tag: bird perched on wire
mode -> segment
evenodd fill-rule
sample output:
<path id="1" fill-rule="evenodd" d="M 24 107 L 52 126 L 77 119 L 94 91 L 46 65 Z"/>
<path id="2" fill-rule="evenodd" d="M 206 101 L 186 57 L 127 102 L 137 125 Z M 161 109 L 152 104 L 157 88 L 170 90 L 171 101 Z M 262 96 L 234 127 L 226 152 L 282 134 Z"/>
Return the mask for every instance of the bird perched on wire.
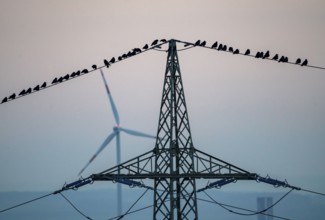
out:
<path id="1" fill-rule="evenodd" d="M 217 40 L 211 47 L 211 48 L 215 48 L 213 49 L 217 48 L 218 44 Z"/>
<path id="2" fill-rule="evenodd" d="M 95 65 L 92 65 L 92 67 L 95 71 L 97 69 L 97 65 L 93 64 Z"/>
<path id="3" fill-rule="evenodd" d="M 34 87 L 33 91 L 39 91 L 40 87 L 39 85 L 38 85 Z"/>
<path id="4" fill-rule="evenodd" d="M 32 89 L 30 88 L 28 89 L 27 89 L 25 94 L 28 94 L 32 92 Z"/>
<path id="5" fill-rule="evenodd" d="M 206 45 L 206 41 L 203 41 L 199 46 L 205 47 Z"/>
<path id="6" fill-rule="evenodd" d="M 271 59 L 274 60 L 278 60 L 278 54 L 277 54 Z"/>
<path id="7" fill-rule="evenodd" d="M 239 49 L 237 49 L 232 53 L 235 54 L 239 54 Z"/>
<path id="8" fill-rule="evenodd" d="M 85 74 L 88 73 L 88 69 L 84 69 L 80 72 Z"/>
<path id="9" fill-rule="evenodd" d="M 151 47 L 152 46 L 158 45 L 156 44 L 160 41 L 157 39 L 155 40 L 151 43 Z"/>
<path id="10" fill-rule="evenodd" d="M 55 77 L 52 82 L 52 84 L 58 83 L 57 82 L 57 77 Z"/>
<path id="11" fill-rule="evenodd" d="M 108 69 L 110 65 L 109 63 L 105 58 L 104 60 L 104 64 Z"/>
<path id="12" fill-rule="evenodd" d="M 270 55 L 269 51 L 268 51 L 264 54 L 263 59 L 271 57 L 270 56 Z"/>
<path id="13" fill-rule="evenodd" d="M 68 80 L 70 76 L 68 75 L 70 74 L 66 74 L 63 78 L 64 80 Z"/>
<path id="14" fill-rule="evenodd" d="M 19 94 L 19 96 L 25 95 L 26 92 L 24 88 Z"/>
<path id="15" fill-rule="evenodd" d="M 218 48 L 216 49 L 219 51 L 223 49 L 223 44 L 219 44 Z"/>
<path id="16" fill-rule="evenodd" d="M 165 39 L 161 39 L 159 40 L 163 43 L 166 43 L 168 41 Z"/>
<path id="17" fill-rule="evenodd" d="M 7 98 L 12 100 L 16 98 L 16 94 L 14 93 Z"/>
<path id="18" fill-rule="evenodd" d="M 234 52 L 233 47 L 229 47 L 228 50 L 229 52 L 233 52 L 233 50 Z"/>
<path id="19" fill-rule="evenodd" d="M 145 44 L 142 49 L 147 50 L 149 48 L 148 44 Z"/>
<path id="20" fill-rule="evenodd" d="M 8 101 L 8 98 L 6 96 L 2 101 L 1 103 L 4 103 Z"/>
<path id="21" fill-rule="evenodd" d="M 301 59 L 299 58 L 298 58 L 295 63 L 296 64 L 300 64 L 301 63 Z"/>
<path id="22" fill-rule="evenodd" d="M 47 85 L 47 83 L 45 81 L 41 86 L 40 88 L 42 89 L 46 87 Z"/>
<path id="23" fill-rule="evenodd" d="M 244 55 L 250 55 L 250 49 L 247 49 Z"/>
<path id="24" fill-rule="evenodd" d="M 306 58 L 301 65 L 302 66 L 307 66 L 308 64 L 308 60 Z"/>
<path id="25" fill-rule="evenodd" d="M 201 43 L 201 41 L 199 40 L 197 40 L 194 45 L 195 46 L 199 46 Z"/>

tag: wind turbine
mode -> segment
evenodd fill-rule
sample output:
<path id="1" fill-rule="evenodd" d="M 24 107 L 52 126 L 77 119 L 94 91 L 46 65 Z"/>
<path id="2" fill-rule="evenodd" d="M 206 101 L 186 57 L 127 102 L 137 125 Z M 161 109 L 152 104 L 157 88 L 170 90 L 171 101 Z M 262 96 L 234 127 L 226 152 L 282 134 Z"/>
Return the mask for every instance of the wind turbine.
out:
<path id="1" fill-rule="evenodd" d="M 117 165 L 121 163 L 120 139 L 120 133 L 121 131 L 131 135 L 143 137 L 156 139 L 157 137 L 152 135 L 146 134 L 142 132 L 137 131 L 121 127 L 120 124 L 120 120 L 118 112 L 112 96 L 102 70 L 100 68 L 101 75 L 103 79 L 108 96 L 111 106 L 116 125 L 114 126 L 113 127 L 113 132 L 109 134 L 97 151 L 91 158 L 78 174 L 80 176 L 81 174 L 92 162 L 111 141 L 116 137 L 116 157 Z M 121 199 L 122 193 L 121 184 L 117 183 L 118 203 L 118 214 L 121 215 L 122 213 Z"/>

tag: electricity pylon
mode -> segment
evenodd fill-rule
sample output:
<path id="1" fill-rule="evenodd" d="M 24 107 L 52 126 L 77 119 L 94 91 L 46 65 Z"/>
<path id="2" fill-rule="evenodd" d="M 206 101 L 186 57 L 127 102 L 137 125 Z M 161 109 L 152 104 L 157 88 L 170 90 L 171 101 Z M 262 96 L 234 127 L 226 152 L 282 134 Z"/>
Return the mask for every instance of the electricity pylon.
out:
<path id="1" fill-rule="evenodd" d="M 238 180 L 256 180 L 256 174 L 252 173 L 205 153 L 197 149 L 193 145 L 182 80 L 176 45 L 176 40 L 170 40 L 169 43 L 166 68 L 158 126 L 157 137 L 154 149 L 150 151 L 100 173 L 91 175 L 92 181 L 114 181 L 121 182 L 131 185 L 137 185 L 142 183 L 134 181 L 138 179 L 150 179 L 154 181 L 153 189 L 154 193 L 153 204 L 153 220 L 175 220 L 188 219 L 197 220 L 198 218 L 196 179 L 217 179 L 222 180 L 224 184 Z"/>

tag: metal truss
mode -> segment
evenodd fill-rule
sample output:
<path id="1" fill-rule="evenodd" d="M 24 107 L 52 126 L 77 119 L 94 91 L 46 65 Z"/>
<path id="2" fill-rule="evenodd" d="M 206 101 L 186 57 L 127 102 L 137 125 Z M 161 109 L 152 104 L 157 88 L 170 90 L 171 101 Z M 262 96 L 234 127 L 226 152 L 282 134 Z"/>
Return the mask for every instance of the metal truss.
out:
<path id="1" fill-rule="evenodd" d="M 158 127 L 156 143 L 154 149 L 150 151 L 100 173 L 91 175 L 92 181 L 116 181 L 125 182 L 130 185 L 142 185 L 137 182 L 129 182 L 137 179 L 142 180 L 147 179 L 153 181 L 153 186 L 149 188 L 154 189 L 153 208 L 153 220 L 162 220 L 189 219 L 198 220 L 198 213 L 196 191 L 196 179 L 221 179 L 242 180 L 256 180 L 256 175 L 196 149 L 193 145 L 186 105 L 185 98 L 175 40 L 170 40 L 169 45 L 165 75 Z"/>

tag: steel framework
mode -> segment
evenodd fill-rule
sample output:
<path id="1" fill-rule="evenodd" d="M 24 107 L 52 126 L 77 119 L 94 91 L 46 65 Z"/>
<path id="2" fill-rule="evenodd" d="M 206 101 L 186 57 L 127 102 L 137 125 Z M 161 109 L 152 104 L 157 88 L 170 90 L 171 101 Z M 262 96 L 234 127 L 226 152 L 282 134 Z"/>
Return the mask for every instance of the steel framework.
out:
<path id="1" fill-rule="evenodd" d="M 202 178 L 209 179 L 221 179 L 227 182 L 238 180 L 256 180 L 256 174 L 252 173 L 212 156 L 197 149 L 193 145 L 182 80 L 176 45 L 177 40 L 170 40 L 168 51 L 167 60 L 158 127 L 156 143 L 154 149 L 150 151 L 102 172 L 91 176 L 91 179 L 95 181 L 115 181 L 124 182 L 140 179 L 150 179 L 154 181 L 152 188 L 154 192 L 153 205 L 153 220 L 198 219 L 198 212 L 196 192 L 196 179 Z M 135 180 L 133 184 L 137 184 Z"/>

